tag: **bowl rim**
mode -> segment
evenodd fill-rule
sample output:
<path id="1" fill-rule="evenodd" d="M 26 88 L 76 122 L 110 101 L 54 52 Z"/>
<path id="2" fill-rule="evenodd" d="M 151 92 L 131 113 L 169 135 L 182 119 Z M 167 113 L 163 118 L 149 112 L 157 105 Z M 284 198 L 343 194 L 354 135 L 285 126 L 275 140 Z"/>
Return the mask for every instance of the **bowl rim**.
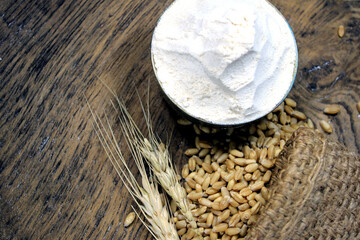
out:
<path id="1" fill-rule="evenodd" d="M 267 0 L 259 0 L 265 2 L 275 9 L 275 10 L 281 17 L 286 23 L 290 31 L 292 38 L 294 46 L 295 54 L 295 60 L 291 82 L 288 88 L 283 97 L 270 111 L 266 111 L 262 114 L 257 115 L 253 118 L 242 118 L 247 121 L 240 121 L 232 123 L 219 123 L 215 122 L 199 117 L 194 116 L 190 114 L 177 103 L 165 90 L 159 79 L 155 65 L 153 50 L 153 46 L 155 31 L 164 14 L 177 0 L 175 0 L 168 6 L 166 8 L 157 21 L 156 25 L 153 31 L 151 41 L 151 49 L 150 54 L 152 65 L 153 71 L 155 75 L 156 79 L 165 98 L 165 99 L 180 115 L 194 123 L 198 123 L 204 125 L 212 127 L 226 128 L 233 127 L 239 127 L 257 120 L 265 116 L 270 113 L 280 105 L 286 99 L 290 92 L 295 82 L 296 77 L 298 68 L 298 48 L 296 40 L 295 35 L 289 23 L 282 13 L 272 3 Z"/>

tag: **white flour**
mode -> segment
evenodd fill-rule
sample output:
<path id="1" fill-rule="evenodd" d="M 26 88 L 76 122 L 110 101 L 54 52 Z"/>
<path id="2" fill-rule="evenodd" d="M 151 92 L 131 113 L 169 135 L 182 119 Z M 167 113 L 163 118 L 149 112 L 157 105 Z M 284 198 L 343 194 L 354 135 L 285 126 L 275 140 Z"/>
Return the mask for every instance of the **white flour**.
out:
<path id="1" fill-rule="evenodd" d="M 161 18 L 154 32 L 152 43 L 152 55 L 157 77 L 162 87 L 171 100 L 187 113 L 200 119 L 216 124 L 231 124 L 245 122 L 259 118 L 273 109 L 284 97 L 291 85 L 296 63 L 296 45 L 289 27 L 277 10 L 267 2 L 263 0 L 176 0 L 165 12 Z"/>

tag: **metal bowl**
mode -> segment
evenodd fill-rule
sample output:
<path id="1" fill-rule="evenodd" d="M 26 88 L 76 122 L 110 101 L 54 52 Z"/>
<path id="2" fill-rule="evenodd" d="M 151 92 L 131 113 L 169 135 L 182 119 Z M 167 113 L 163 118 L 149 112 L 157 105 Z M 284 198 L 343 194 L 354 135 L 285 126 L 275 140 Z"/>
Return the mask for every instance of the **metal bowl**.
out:
<path id="1" fill-rule="evenodd" d="M 292 38 L 294 42 L 295 50 L 295 62 L 291 82 L 287 91 L 283 93 L 283 98 L 275 105 L 270 109 L 262 114 L 255 117 L 250 117 L 241 119 L 237 122 L 233 123 L 221 123 L 217 122 L 215 123 L 206 119 L 199 117 L 194 116 L 181 107 L 179 103 L 178 103 L 167 93 L 159 80 L 157 73 L 157 70 L 155 66 L 154 57 L 152 49 L 154 38 L 154 33 L 153 33 L 151 45 L 151 60 L 154 72 L 158 82 L 160 86 L 165 99 L 171 107 L 183 117 L 189 120 L 194 123 L 197 123 L 212 127 L 223 128 L 229 128 L 238 127 L 256 120 L 261 118 L 265 116 L 272 111 L 281 104 L 288 95 L 294 84 L 296 76 L 298 65 L 298 51 L 295 36 L 287 20 L 276 7 L 267 0 L 263 0 L 266 2 L 276 10 L 276 11 L 282 18 L 287 24 L 289 28 L 292 35 Z M 170 4 L 159 19 L 158 23 L 160 22 L 163 15 L 169 7 L 170 8 L 176 1 L 176 0 L 171 4 Z"/>

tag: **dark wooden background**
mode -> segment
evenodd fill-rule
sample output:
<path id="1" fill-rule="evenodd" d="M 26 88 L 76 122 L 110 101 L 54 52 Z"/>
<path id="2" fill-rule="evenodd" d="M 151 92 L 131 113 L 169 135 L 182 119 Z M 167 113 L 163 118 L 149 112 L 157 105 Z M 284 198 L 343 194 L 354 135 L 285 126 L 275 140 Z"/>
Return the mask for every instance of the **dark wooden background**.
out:
<path id="1" fill-rule="evenodd" d="M 107 159 L 92 129 L 92 121 L 84 96 L 88 98 L 93 108 L 100 113 L 109 106 L 110 96 L 98 79 L 101 79 L 125 100 L 130 111 L 140 126 L 144 128 L 144 121 L 135 89 L 139 91 L 141 98 L 145 100 L 147 87 L 150 83 L 151 110 L 155 131 L 165 140 L 172 134 L 171 148 L 175 164 L 180 167 L 186 159 L 180 154 L 184 148 L 193 143 L 176 126 L 175 117 L 162 98 L 152 70 L 150 59 L 150 43 L 153 29 L 158 18 L 171 1 L 167 0 L 69 1 L 59 0 L 17 1 L 1 0 L 0 5 L 0 239 L 152 239 L 138 219 L 128 230 L 123 227 L 124 216 L 131 211 L 132 200 Z M 294 87 L 290 94 L 297 101 L 300 109 L 317 122 L 321 119 L 330 120 L 334 126 L 333 136 L 353 151 L 360 153 L 360 117 L 354 105 L 360 100 L 360 1 L 310 0 L 272 0 L 288 20 L 296 35 L 299 51 L 299 70 Z M 341 112 L 335 116 L 327 116 L 322 113 L 323 108 L 330 103 L 341 103 Z M 345 26 L 345 35 L 342 39 L 337 36 L 337 29 L 340 24 Z M 113 113 L 109 112 L 110 118 L 116 118 Z"/>

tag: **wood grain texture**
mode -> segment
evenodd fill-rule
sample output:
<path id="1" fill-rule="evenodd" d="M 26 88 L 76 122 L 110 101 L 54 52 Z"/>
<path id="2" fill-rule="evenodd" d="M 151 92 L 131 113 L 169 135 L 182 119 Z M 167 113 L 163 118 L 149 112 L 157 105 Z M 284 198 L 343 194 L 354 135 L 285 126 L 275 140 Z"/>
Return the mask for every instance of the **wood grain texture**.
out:
<path id="1" fill-rule="evenodd" d="M 93 131 L 91 118 L 83 93 L 88 98 L 95 111 L 101 113 L 108 108 L 111 97 L 100 82 L 99 78 L 103 80 L 124 100 L 140 127 L 144 129 L 145 125 L 135 88 L 139 91 L 140 98 L 146 100 L 148 84 L 150 87 L 150 108 L 156 134 L 165 140 L 171 136 L 171 149 L 176 166 L 181 166 L 185 159 L 182 154 L 183 149 L 192 144 L 192 140 L 175 125 L 175 116 L 163 100 L 152 70 L 150 59 L 150 44 L 152 32 L 158 18 L 171 1 L 106 0 L 102 1 L 62 1 L 11 1 L 5 0 L 0 2 L 0 212 L 0 239 L 152 239 L 150 235 L 138 219 L 127 230 L 123 226 L 123 222 L 133 202 L 105 155 Z M 320 119 L 327 119 L 333 124 L 335 133 L 331 134 L 353 151 L 360 153 L 360 120 L 355 105 L 360 99 L 360 3 L 356 1 L 315 0 L 295 1 L 272 0 L 289 21 L 297 39 L 299 51 L 299 68 L 295 84 L 290 96 L 297 100 L 299 107 L 318 124 Z M 335 116 L 327 116 L 322 113 L 323 108 L 331 103 L 341 104 L 341 112 Z M 340 39 L 337 35 L 337 29 L 340 24 L 345 25 L 345 36 Z M 108 111 L 109 116 L 115 119 L 114 113 Z"/>

